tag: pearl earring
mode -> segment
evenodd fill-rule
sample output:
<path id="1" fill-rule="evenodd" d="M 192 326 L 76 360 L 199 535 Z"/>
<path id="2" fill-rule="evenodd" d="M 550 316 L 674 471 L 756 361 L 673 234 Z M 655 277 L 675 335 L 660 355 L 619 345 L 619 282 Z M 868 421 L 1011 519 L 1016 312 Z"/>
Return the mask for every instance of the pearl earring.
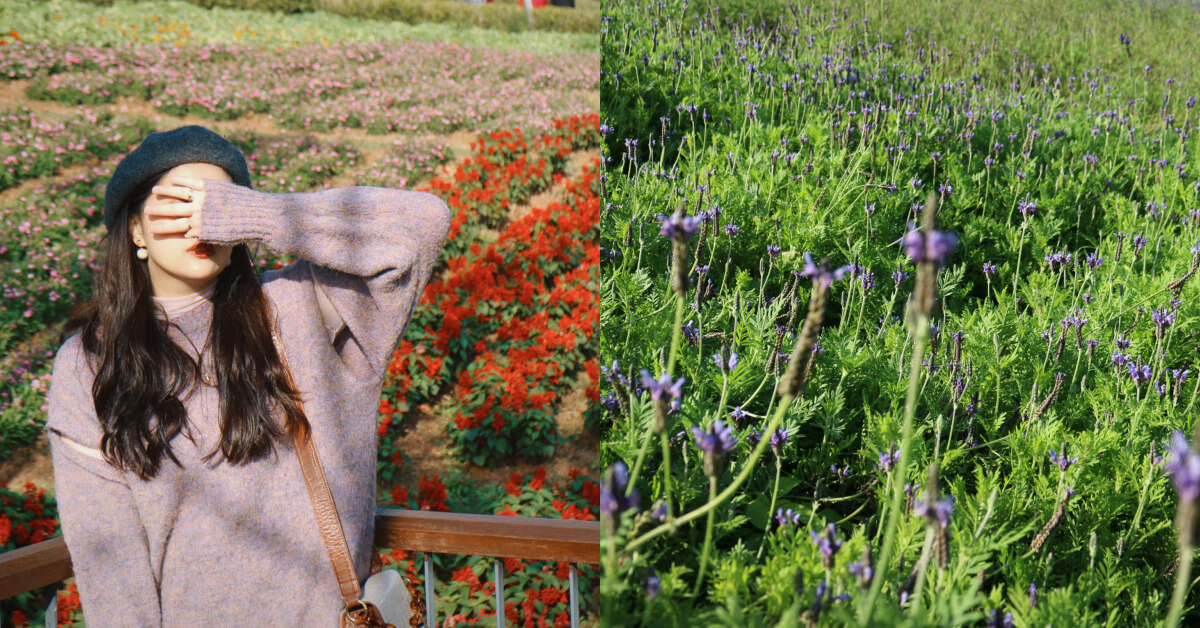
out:
<path id="1" fill-rule="evenodd" d="M 138 247 L 136 251 L 136 256 L 140 259 L 144 260 L 148 258 L 148 250 L 144 247 Z"/>

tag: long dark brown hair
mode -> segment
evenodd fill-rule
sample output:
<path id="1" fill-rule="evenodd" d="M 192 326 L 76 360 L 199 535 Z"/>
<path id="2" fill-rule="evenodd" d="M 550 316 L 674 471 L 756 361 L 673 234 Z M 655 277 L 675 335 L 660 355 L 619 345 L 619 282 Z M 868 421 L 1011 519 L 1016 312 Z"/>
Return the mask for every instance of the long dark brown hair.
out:
<path id="1" fill-rule="evenodd" d="M 58 346 L 80 329 L 84 358 L 98 360 L 92 393 L 103 435 L 99 446 L 109 463 L 147 480 L 157 475 L 164 453 L 180 466 L 169 442 L 186 425 L 186 410 L 179 398 L 201 379 L 199 364 L 167 335 L 168 324 L 175 324 L 156 315 L 147 265 L 135 256 L 135 246 L 128 230 L 128 217 L 141 215 L 142 204 L 165 171 L 155 174 L 132 191 L 115 224 L 103 241 L 102 263 L 93 278 L 92 299 L 75 305 L 58 339 Z M 213 315 L 209 338 L 220 397 L 221 452 L 231 464 L 247 463 L 270 455 L 284 432 L 272 415 L 283 408 L 288 437 L 308 436 L 310 427 L 272 341 L 269 305 L 246 243 L 235 244 L 228 266 L 218 275 L 213 294 Z M 215 448 L 204 460 L 218 453 Z"/>

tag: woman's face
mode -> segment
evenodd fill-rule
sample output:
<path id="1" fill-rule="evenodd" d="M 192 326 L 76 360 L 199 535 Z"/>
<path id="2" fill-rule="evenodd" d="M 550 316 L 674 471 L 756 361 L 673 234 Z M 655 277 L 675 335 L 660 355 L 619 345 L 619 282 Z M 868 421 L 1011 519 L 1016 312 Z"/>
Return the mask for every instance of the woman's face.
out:
<path id="1" fill-rule="evenodd" d="M 183 202 L 178 198 L 151 193 L 142 204 L 142 211 L 136 216 L 131 216 L 129 222 L 130 235 L 136 246 L 146 247 L 148 254 L 147 263 L 154 297 L 177 297 L 201 291 L 210 286 L 229 263 L 234 245 L 211 245 L 212 253 L 208 256 L 199 256 L 188 250 L 200 240 L 193 237 L 185 237 L 183 231 L 168 234 L 154 233 L 149 226 L 152 222 L 171 221 L 174 217 L 152 216 L 146 213 L 145 208 L 161 204 Z M 220 166 L 204 163 L 190 163 L 177 166 L 164 174 L 154 185 L 174 185 L 174 176 L 214 179 L 231 182 L 232 178 Z"/>

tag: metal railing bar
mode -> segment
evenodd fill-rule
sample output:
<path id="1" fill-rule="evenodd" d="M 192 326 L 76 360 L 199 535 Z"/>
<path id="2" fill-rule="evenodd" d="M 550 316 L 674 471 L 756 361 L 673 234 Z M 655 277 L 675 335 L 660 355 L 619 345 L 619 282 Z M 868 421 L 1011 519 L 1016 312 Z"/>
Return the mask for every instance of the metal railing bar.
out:
<path id="1" fill-rule="evenodd" d="M 498 558 L 493 558 L 494 576 L 494 583 L 496 594 L 496 602 L 497 610 L 496 615 L 498 628 L 504 628 L 505 624 L 505 611 L 503 591 L 504 587 L 503 577 L 504 577 L 502 562 Z"/>
<path id="2" fill-rule="evenodd" d="M 426 628 L 434 628 L 437 626 L 435 609 L 433 579 L 432 565 L 431 556 L 427 553 L 424 554 L 425 594 L 426 617 L 425 624 Z"/>
<path id="3" fill-rule="evenodd" d="M 569 599 L 571 624 L 572 628 L 579 628 L 578 588 L 575 563 L 569 563 Z"/>

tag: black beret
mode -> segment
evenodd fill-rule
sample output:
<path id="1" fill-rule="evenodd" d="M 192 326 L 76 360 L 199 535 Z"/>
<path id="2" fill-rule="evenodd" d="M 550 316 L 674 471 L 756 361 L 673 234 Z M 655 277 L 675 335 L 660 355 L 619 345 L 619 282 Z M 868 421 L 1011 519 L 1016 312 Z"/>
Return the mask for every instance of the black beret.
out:
<path id="1" fill-rule="evenodd" d="M 150 133 L 139 146 L 123 158 L 116 167 L 104 193 L 104 224 L 110 232 L 118 218 L 127 195 L 149 178 L 182 164 L 191 163 L 208 163 L 221 167 L 231 176 L 233 183 L 252 188 L 245 158 L 241 151 L 225 138 L 207 128 L 197 125 L 188 125 L 164 132 Z"/>

